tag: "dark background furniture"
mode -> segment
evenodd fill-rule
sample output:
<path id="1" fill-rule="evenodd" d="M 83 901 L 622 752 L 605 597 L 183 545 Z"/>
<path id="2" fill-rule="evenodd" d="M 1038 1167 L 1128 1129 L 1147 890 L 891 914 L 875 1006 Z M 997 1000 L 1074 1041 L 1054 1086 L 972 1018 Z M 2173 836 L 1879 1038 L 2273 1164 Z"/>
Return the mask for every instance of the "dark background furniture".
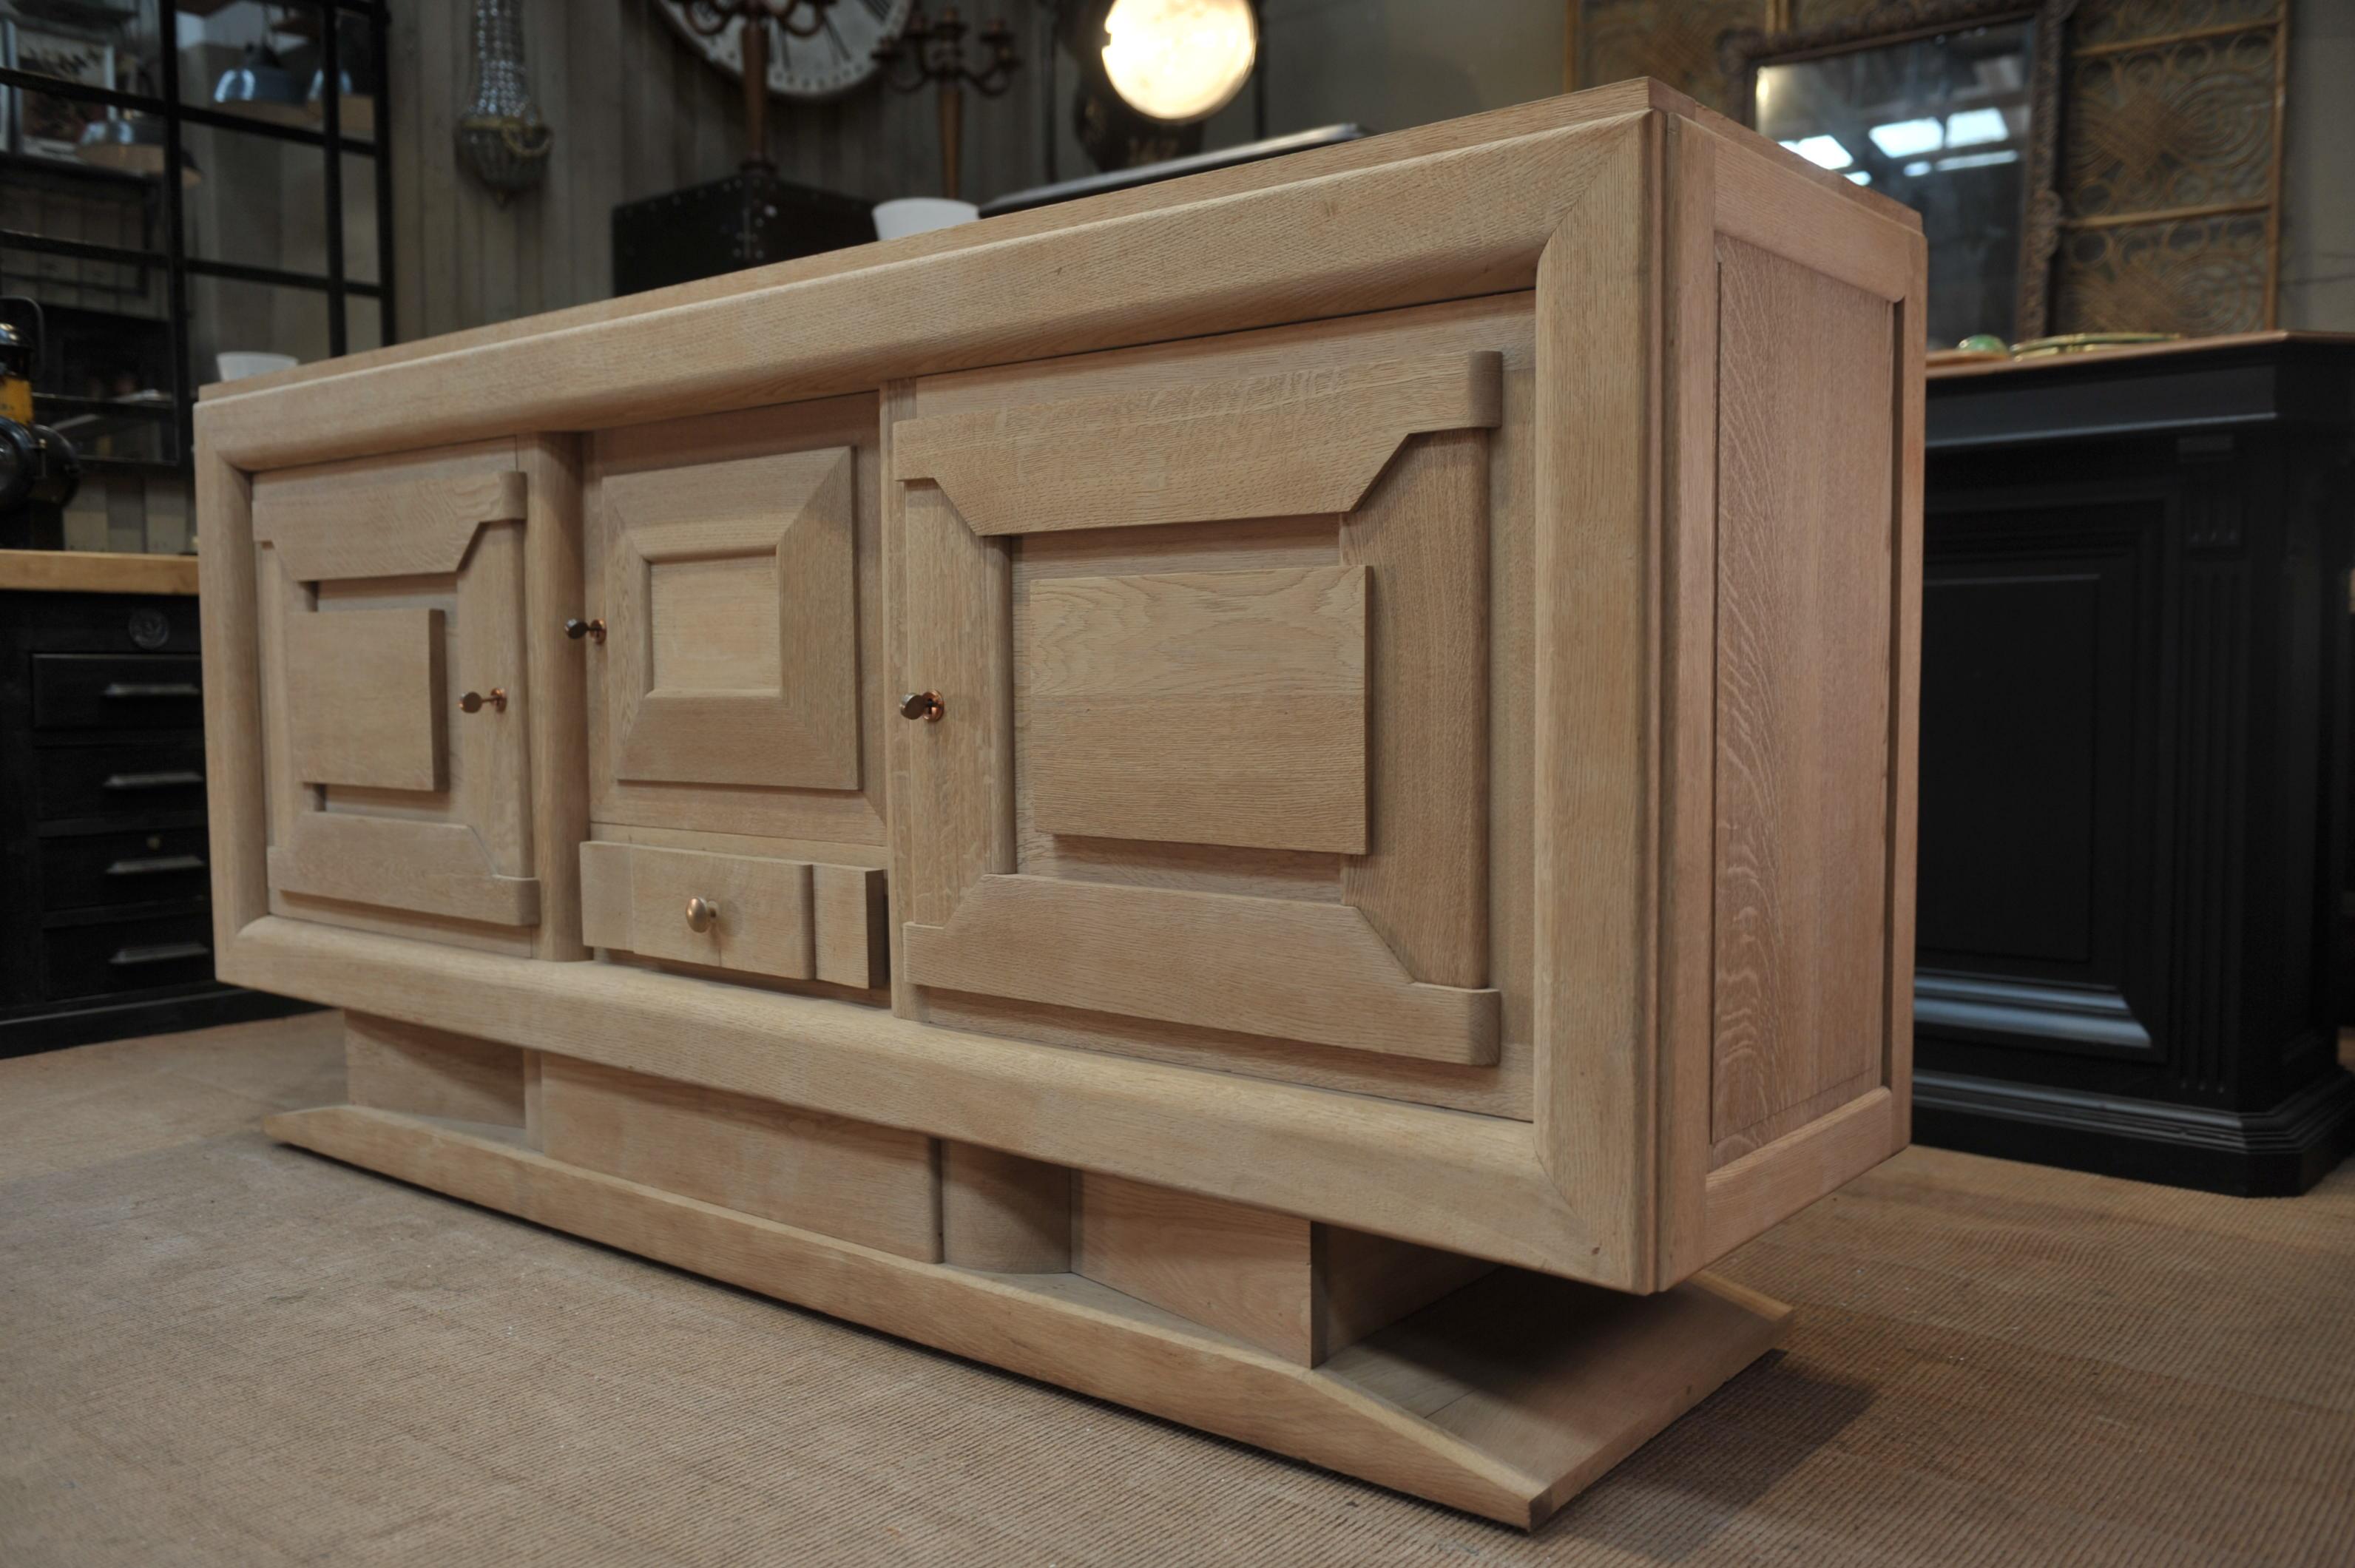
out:
<path id="1" fill-rule="evenodd" d="M 2355 505 L 2355 338 L 2264 335 L 1934 374 L 1928 395 L 1914 1136 L 1924 1143 L 2226 1192 L 2286 1194 L 2311 1187 L 2355 1142 L 2355 1082 L 2337 1060 L 2347 958 L 2351 515 Z"/>
<path id="2" fill-rule="evenodd" d="M 184 595 L 0 592 L 0 1058 L 96 1040 L 305 1011 L 308 1004 L 225 986 L 213 979 L 197 600 Z"/>

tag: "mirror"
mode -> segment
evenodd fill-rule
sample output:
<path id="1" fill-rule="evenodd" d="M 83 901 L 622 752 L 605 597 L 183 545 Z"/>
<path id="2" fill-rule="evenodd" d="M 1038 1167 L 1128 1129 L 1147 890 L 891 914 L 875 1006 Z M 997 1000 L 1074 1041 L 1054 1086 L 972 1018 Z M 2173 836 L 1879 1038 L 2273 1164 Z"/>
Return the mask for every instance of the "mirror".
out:
<path id="1" fill-rule="evenodd" d="M 2059 4 L 1993 5 L 1987 0 L 1933 0 L 1880 7 L 1859 19 L 1800 34 L 1735 34 L 1726 45 L 1736 101 L 1749 124 L 1809 160 L 1915 209 L 1922 215 L 1928 251 L 1927 338 L 1934 348 L 1985 332 L 2016 342 L 2043 335 L 2047 315 L 2047 284 L 2059 224 L 2053 181 Z"/>

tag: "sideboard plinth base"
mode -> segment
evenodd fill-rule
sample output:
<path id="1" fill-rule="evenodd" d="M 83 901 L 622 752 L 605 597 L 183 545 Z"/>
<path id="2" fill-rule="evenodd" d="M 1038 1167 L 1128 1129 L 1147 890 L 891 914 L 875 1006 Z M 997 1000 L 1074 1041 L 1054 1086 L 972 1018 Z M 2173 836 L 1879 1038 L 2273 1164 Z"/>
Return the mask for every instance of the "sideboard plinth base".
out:
<path id="1" fill-rule="evenodd" d="M 772 1296 L 1522 1528 L 1533 1527 L 1785 1336 L 1789 1307 L 1705 1275 L 1657 1296 L 1636 1296 L 1502 1268 L 1309 1368 L 1252 1347 L 1073 1274 L 1001 1275 L 911 1260 L 552 1160 L 524 1145 L 522 1132 L 344 1105 L 277 1115 L 264 1124 L 272 1136 L 325 1156 Z"/>

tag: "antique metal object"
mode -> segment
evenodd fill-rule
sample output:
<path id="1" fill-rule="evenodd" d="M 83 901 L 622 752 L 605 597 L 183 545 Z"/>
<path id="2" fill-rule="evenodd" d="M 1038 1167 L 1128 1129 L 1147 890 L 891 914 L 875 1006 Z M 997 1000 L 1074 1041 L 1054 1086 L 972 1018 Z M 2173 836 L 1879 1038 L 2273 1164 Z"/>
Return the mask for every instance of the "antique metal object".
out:
<path id="1" fill-rule="evenodd" d="M 554 135 L 531 96 L 525 60 L 517 0 L 475 0 L 473 23 L 474 48 L 474 82 L 468 105 L 458 120 L 457 139 L 468 163 L 501 205 L 543 178 Z"/>
<path id="2" fill-rule="evenodd" d="M 709 931 L 718 920 L 718 908 L 713 902 L 700 896 L 692 896 L 687 901 L 685 908 L 686 923 L 691 931 L 700 933 Z"/>
<path id="3" fill-rule="evenodd" d="M 464 693 L 458 702 L 462 711 L 470 714 L 479 711 L 486 706 L 503 713 L 507 705 L 507 693 L 504 688 L 493 687 L 487 696 L 472 690 Z"/>
<path id="4" fill-rule="evenodd" d="M 605 642 L 607 635 L 607 624 L 602 618 L 586 620 L 576 617 L 566 620 L 563 628 L 568 639 L 581 641 L 584 636 L 600 645 Z"/>
<path id="5" fill-rule="evenodd" d="M 911 720 L 938 721 L 944 712 L 944 704 L 939 694 L 930 691 L 905 695 L 898 707 L 900 716 Z"/>
<path id="6" fill-rule="evenodd" d="M 894 91 L 911 93 L 929 86 L 937 88 L 942 165 L 942 194 L 951 200 L 959 199 L 963 91 L 967 85 L 985 98 L 997 98 L 1007 91 L 1018 64 L 1011 30 L 1002 19 L 990 22 L 973 37 L 982 50 L 979 65 L 967 64 L 964 43 L 970 28 L 953 5 L 932 22 L 918 9 L 895 40 L 879 47 L 874 56 L 884 66 L 884 81 Z"/>

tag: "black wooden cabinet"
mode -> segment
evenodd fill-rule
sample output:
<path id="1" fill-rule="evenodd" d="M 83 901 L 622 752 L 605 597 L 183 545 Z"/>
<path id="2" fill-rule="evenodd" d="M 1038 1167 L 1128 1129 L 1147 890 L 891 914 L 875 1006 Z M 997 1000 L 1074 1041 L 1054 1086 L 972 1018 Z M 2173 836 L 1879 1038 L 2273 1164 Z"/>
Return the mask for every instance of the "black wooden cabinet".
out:
<path id="1" fill-rule="evenodd" d="M 1914 1136 L 1925 1143 L 2216 1190 L 2277 1195 L 2310 1187 L 2355 1140 L 2355 1082 L 2337 1061 L 2347 954 L 2350 603 L 2349 553 L 2355 495 L 2355 342 L 2275 335 L 2155 352 L 2096 356 L 1933 379 L 1928 396 Z"/>
<path id="2" fill-rule="evenodd" d="M 224 986 L 213 978 L 197 601 L 185 596 L 0 592 L 0 1057 L 113 1038 L 204 1026 L 298 1010 L 306 1004 Z"/>

